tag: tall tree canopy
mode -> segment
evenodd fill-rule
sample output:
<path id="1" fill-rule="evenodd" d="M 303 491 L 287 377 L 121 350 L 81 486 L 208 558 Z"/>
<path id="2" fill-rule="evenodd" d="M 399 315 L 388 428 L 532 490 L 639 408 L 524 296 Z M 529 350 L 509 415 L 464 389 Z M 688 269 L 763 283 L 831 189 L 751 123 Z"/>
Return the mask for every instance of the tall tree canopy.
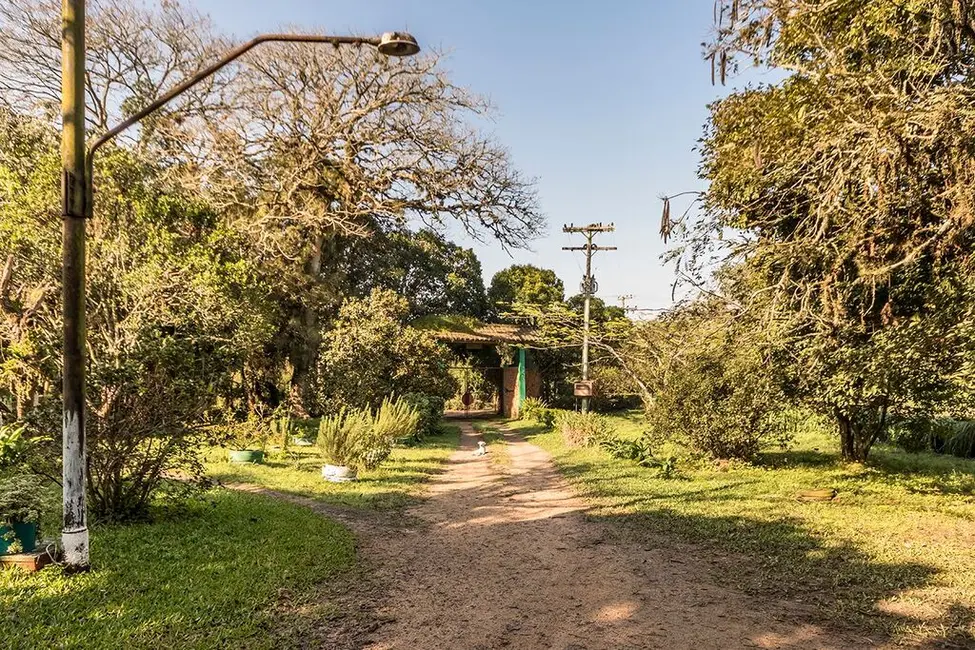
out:
<path id="1" fill-rule="evenodd" d="M 564 301 L 564 286 L 553 270 L 544 269 L 531 265 L 513 265 L 496 273 L 493 277 L 488 293 L 488 299 L 494 309 L 499 313 L 510 310 L 514 304 L 539 305 Z"/>
<path id="2" fill-rule="evenodd" d="M 249 257 L 259 262 L 279 310 L 278 348 L 268 356 L 290 365 L 295 401 L 302 401 L 319 347 L 319 331 L 350 292 L 342 282 L 346 239 L 424 227 L 440 229 L 452 222 L 478 238 L 491 237 L 504 246 L 519 247 L 536 236 L 543 224 L 532 179 L 515 169 L 505 148 L 470 124 L 493 110 L 485 99 L 455 84 L 443 68 L 441 54 L 428 50 L 413 58 L 390 60 L 373 49 L 304 44 L 264 44 L 126 134 L 120 144 L 160 160 L 167 178 L 205 199 L 245 239 Z M 87 106 L 92 132 L 96 135 L 216 58 L 234 42 L 218 34 L 207 19 L 177 0 L 150 6 L 124 0 L 93 0 L 89 5 Z M 0 4 L 0 88 L 17 109 L 55 121 L 60 89 L 60 12 L 56 0 L 6 0 Z M 96 175 L 96 190 L 105 180 Z"/>
<path id="3" fill-rule="evenodd" d="M 841 0 L 830 2 L 791 0 L 721 0 L 718 32 L 709 54 L 722 73 L 741 58 L 791 72 L 781 83 L 744 90 L 714 104 L 703 144 L 702 174 L 709 183 L 702 219 L 693 226 L 681 262 L 687 268 L 701 267 L 717 249 L 738 270 L 734 292 L 739 307 L 762 315 L 758 322 L 785 321 L 799 393 L 838 422 L 845 456 L 864 459 L 892 412 L 929 411 L 951 391 L 972 340 L 965 324 L 971 309 L 970 283 L 975 197 L 975 5 L 941 0 Z"/>
<path id="4" fill-rule="evenodd" d="M 391 289 L 408 300 L 412 317 L 432 315 L 459 315 L 482 319 L 487 313 L 487 301 L 480 262 L 472 249 L 464 248 L 447 240 L 435 231 L 424 229 L 416 232 L 399 230 L 377 235 L 371 238 L 350 240 L 350 248 L 343 254 L 346 281 L 355 295 L 364 297 L 374 288 Z"/>

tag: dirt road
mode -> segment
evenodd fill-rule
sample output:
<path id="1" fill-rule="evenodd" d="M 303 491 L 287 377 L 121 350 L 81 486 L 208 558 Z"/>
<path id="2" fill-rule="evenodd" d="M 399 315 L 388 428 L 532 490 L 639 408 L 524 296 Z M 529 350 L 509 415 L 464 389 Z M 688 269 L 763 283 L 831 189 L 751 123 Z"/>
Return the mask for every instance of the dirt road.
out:
<path id="1" fill-rule="evenodd" d="M 696 650 L 738 648 L 835 648 L 862 647 L 801 622 L 795 613 L 751 600 L 745 595 L 716 586 L 707 560 L 677 548 L 647 548 L 620 539 L 608 525 L 585 518 L 585 506 L 555 470 L 547 453 L 523 440 L 511 439 L 506 447 L 511 460 L 503 468 L 489 458 L 473 456 L 478 434 L 465 422 L 461 447 L 452 457 L 445 472 L 434 479 L 425 500 L 410 511 L 412 525 L 384 532 L 372 524 L 360 532 L 365 559 L 373 565 L 385 593 L 378 612 L 385 623 L 372 633 L 366 647 L 377 650 L 491 649 L 495 648 L 548 649 L 688 648 Z"/>

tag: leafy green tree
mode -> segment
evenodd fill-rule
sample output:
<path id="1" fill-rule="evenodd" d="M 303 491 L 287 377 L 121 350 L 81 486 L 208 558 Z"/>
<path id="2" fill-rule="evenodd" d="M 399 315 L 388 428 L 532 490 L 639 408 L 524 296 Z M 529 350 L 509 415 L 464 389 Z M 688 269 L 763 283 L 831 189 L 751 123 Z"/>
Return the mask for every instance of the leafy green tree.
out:
<path id="1" fill-rule="evenodd" d="M 640 325 L 634 337 L 643 346 L 642 353 L 653 361 L 651 372 L 639 373 L 654 397 L 647 403 L 647 416 L 654 436 L 681 441 L 694 451 L 716 458 L 752 459 L 766 444 L 786 444 L 789 437 L 776 419 L 786 402 L 781 379 L 774 371 L 767 348 L 747 317 L 727 309 L 720 299 L 709 298 L 696 301 L 673 310 L 657 319 Z"/>
<path id="2" fill-rule="evenodd" d="M 412 318 L 433 315 L 459 315 L 482 319 L 487 313 L 487 301 L 480 262 L 472 249 L 464 248 L 447 240 L 440 234 L 428 229 L 416 231 L 396 231 L 380 234 L 369 238 L 352 240 L 344 257 L 345 279 L 353 296 L 365 297 L 375 288 L 386 288 L 408 299 Z"/>
<path id="3" fill-rule="evenodd" d="M 596 296 L 590 297 L 590 321 L 603 323 L 626 318 L 626 313 L 623 308 L 612 305 L 607 305 L 604 300 Z M 572 310 L 581 314 L 584 313 L 584 304 L 585 296 L 582 294 L 577 294 L 566 300 L 566 305 Z"/>
<path id="4" fill-rule="evenodd" d="M 203 476 L 198 453 L 219 402 L 231 403 L 240 387 L 233 379 L 270 339 L 272 332 L 266 301 L 267 289 L 256 282 L 255 268 L 239 254 L 241 240 L 224 226 L 223 220 L 197 198 L 168 186 L 158 168 L 121 149 L 106 151 L 96 168 L 98 197 L 90 234 L 87 283 L 88 421 L 88 488 L 93 516 L 103 521 L 141 518 L 169 472 L 178 470 L 189 476 Z M 59 250 L 58 195 L 59 160 L 53 128 L 0 109 L 0 174 L 5 199 L 0 205 L 0 259 L 6 260 L 0 290 L 0 384 L 12 387 L 15 415 L 28 426 L 31 436 L 53 440 L 60 429 L 59 399 L 60 353 L 59 267 L 51 262 Z M 47 475 L 59 475 L 60 444 L 48 444 L 34 467 Z"/>
<path id="5" fill-rule="evenodd" d="M 498 313 L 509 311 L 515 304 L 538 305 L 560 302 L 564 301 L 564 286 L 553 270 L 544 269 L 531 265 L 513 265 L 496 273 L 493 277 L 488 293 L 488 300 L 494 310 Z"/>
<path id="6" fill-rule="evenodd" d="M 975 80 L 970 71 L 975 60 L 975 5 L 937 1 L 862 0 L 824 3 L 791 0 L 727 0 L 711 54 L 722 73 L 741 53 L 755 62 L 791 72 L 783 82 L 737 92 L 714 104 L 704 140 L 702 174 L 710 186 L 703 198 L 703 217 L 689 229 L 681 268 L 705 268 L 719 254 L 740 268 L 733 300 L 762 324 L 781 322 L 796 395 L 836 421 L 845 457 L 863 461 L 893 412 L 930 412 L 952 392 L 970 350 L 971 292 L 965 279 L 972 265 L 973 223 L 969 216 L 975 201 Z"/>
<path id="7" fill-rule="evenodd" d="M 421 392 L 447 400 L 456 392 L 456 384 L 449 372 L 452 356 L 448 348 L 435 340 L 430 334 L 407 325 L 410 303 L 390 290 L 374 289 L 367 298 L 346 300 L 332 328 L 323 334 L 317 377 L 319 404 L 322 413 L 332 413 L 344 406 L 354 408 L 377 407 L 387 396 Z"/>

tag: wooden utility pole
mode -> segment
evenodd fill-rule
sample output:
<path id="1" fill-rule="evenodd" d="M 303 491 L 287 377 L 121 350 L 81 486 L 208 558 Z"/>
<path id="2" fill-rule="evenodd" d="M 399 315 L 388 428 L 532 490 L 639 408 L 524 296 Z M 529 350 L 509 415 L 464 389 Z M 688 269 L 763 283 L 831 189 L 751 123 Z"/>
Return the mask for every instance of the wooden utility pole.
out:
<path id="1" fill-rule="evenodd" d="M 582 234 L 586 237 L 586 244 L 581 247 L 563 247 L 563 250 L 572 251 L 584 251 L 586 255 L 586 269 L 581 288 L 584 298 L 584 319 L 582 357 L 582 381 L 589 381 L 589 342 L 590 320 L 590 304 L 591 298 L 599 288 L 592 273 L 592 255 L 598 251 L 616 251 L 617 247 L 601 247 L 593 244 L 593 238 L 598 233 L 615 232 L 614 224 L 604 225 L 600 223 L 584 226 L 564 225 L 563 233 Z M 581 409 L 584 413 L 589 411 L 589 397 L 581 397 Z"/>

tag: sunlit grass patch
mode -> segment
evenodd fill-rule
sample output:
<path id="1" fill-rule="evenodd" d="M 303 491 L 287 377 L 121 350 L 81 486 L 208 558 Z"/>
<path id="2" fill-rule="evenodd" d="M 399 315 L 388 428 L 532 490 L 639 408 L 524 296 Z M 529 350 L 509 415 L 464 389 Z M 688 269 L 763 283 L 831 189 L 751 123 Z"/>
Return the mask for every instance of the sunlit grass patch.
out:
<path id="1" fill-rule="evenodd" d="M 975 462 L 932 454 L 908 454 L 892 448 L 878 447 L 867 465 L 844 463 L 829 431 L 801 431 L 790 450 L 770 450 L 752 464 L 693 462 L 680 466 L 680 479 L 667 479 L 627 461 L 616 460 L 598 448 L 567 448 L 558 432 L 542 432 L 515 421 L 509 425 L 552 453 L 561 471 L 593 501 L 592 516 L 617 520 L 635 534 L 673 535 L 717 552 L 729 566 L 719 574 L 750 592 L 799 600 L 813 606 L 824 620 L 908 639 L 948 639 L 954 642 L 975 643 Z M 643 429 L 637 414 L 611 418 L 618 435 L 635 437 Z M 815 489 L 837 489 L 837 497 L 829 502 L 797 502 L 798 493 Z"/>
<path id="2" fill-rule="evenodd" d="M 266 463 L 258 465 L 230 463 L 226 461 L 226 450 L 212 449 L 208 466 L 208 476 L 225 483 L 251 483 L 282 492 L 310 497 L 325 502 L 349 506 L 379 509 L 390 509 L 400 507 L 410 502 L 428 479 L 442 469 L 442 465 L 459 444 L 459 429 L 452 425 L 446 425 L 441 435 L 429 437 L 415 446 L 396 448 L 388 460 L 375 470 L 360 472 L 358 480 L 346 483 L 331 483 L 323 480 L 321 474 L 323 459 L 316 447 L 292 447 L 286 455 L 272 454 Z"/>
<path id="3" fill-rule="evenodd" d="M 355 551 L 352 535 L 339 525 L 301 507 L 264 497 L 217 490 L 176 516 L 153 523 L 93 528 L 92 535 L 92 573 L 68 577 L 54 566 L 32 575 L 16 570 L 0 571 L 0 622 L 4 647 L 69 648 L 271 648 L 289 640 L 289 630 L 278 617 L 278 599 L 283 592 L 295 601 L 317 594 L 320 583 L 335 579 L 353 567 Z"/>

